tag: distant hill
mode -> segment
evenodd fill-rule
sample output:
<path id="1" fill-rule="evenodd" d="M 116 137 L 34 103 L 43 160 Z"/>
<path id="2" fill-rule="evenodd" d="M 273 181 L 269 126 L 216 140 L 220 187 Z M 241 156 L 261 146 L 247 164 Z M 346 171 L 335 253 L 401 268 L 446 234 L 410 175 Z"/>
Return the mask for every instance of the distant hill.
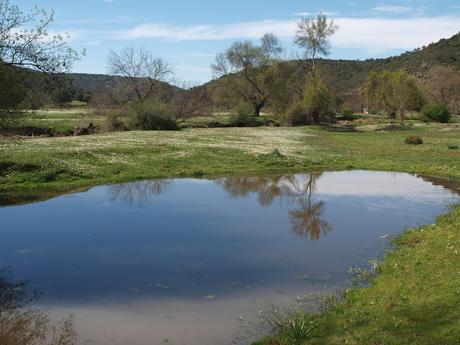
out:
<path id="1" fill-rule="evenodd" d="M 403 69 L 417 77 L 421 77 L 435 65 L 445 65 L 454 67 L 460 70 L 460 33 L 459 33 L 448 39 L 443 39 L 435 43 L 393 57 L 378 59 L 356 60 L 343 60 L 323 59 L 319 60 L 318 64 L 325 78 L 336 88 L 337 92 L 344 94 L 348 93 L 360 87 L 363 83 L 370 72 L 384 70 L 384 69 L 393 70 Z M 214 80 L 204 85 L 212 89 L 216 89 L 221 80 Z M 295 60 L 283 62 L 286 64 L 300 64 L 300 62 Z"/>
<path id="2" fill-rule="evenodd" d="M 354 60 L 340 60 L 324 59 L 317 61 L 324 76 L 330 85 L 334 85 L 336 92 L 343 95 L 352 92 L 361 86 L 369 72 L 386 69 L 393 70 L 404 69 L 418 77 L 422 77 L 434 65 L 447 65 L 452 66 L 460 70 L 460 32 L 449 39 L 443 39 L 438 42 L 396 56 L 382 59 Z M 94 95 L 99 94 L 110 94 L 115 88 L 128 89 L 128 78 L 99 74 L 70 73 L 73 86 L 80 94 Z M 199 87 L 205 87 L 212 93 L 219 90 L 221 79 L 211 81 Z M 177 87 L 162 82 L 159 88 L 164 95 Z M 284 62 L 283 64 L 299 65 L 300 61 L 293 60 Z M 221 99 L 220 94 L 213 98 L 217 102 Z"/>
<path id="3" fill-rule="evenodd" d="M 100 93 L 110 93 L 117 88 L 122 89 L 129 90 L 129 79 L 125 77 L 116 76 L 100 74 L 72 73 L 68 75 L 72 81 L 72 87 L 81 93 L 93 95 Z M 166 94 L 174 89 L 177 89 L 177 87 L 164 82 L 158 82 L 158 88 L 161 92 Z"/>

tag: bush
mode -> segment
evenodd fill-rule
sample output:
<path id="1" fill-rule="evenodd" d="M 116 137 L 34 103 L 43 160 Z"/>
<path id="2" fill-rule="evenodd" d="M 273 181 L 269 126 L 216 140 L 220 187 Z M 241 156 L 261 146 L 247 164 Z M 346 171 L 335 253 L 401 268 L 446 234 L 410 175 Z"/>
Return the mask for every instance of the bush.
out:
<path id="1" fill-rule="evenodd" d="M 352 109 L 348 107 L 344 106 L 341 110 L 341 116 L 343 120 L 351 121 L 354 120 L 353 113 L 354 113 Z"/>
<path id="2" fill-rule="evenodd" d="M 163 104 L 159 103 L 152 103 L 137 103 L 133 108 L 133 114 L 135 125 L 135 127 L 145 130 L 178 130 L 179 128 L 176 122 L 172 118 L 169 113 L 167 106 Z"/>
<path id="3" fill-rule="evenodd" d="M 422 137 L 421 137 L 417 135 L 410 135 L 412 136 L 408 136 L 405 140 L 405 143 L 411 145 L 420 145 L 424 143 Z"/>
<path id="4" fill-rule="evenodd" d="M 238 105 L 235 109 L 235 113 L 231 116 L 230 121 L 230 125 L 238 127 L 251 127 L 259 125 L 258 121 L 254 116 L 254 110 L 252 106 L 248 103 L 243 102 Z"/>
<path id="5" fill-rule="evenodd" d="M 327 122 L 329 123 L 333 121 L 334 114 L 331 110 L 331 96 L 329 91 L 326 85 L 321 81 L 319 77 L 315 77 L 310 85 L 306 88 L 304 96 L 304 105 L 307 112 L 311 117 L 313 123 L 317 124 Z"/>
<path id="6" fill-rule="evenodd" d="M 459 145 L 451 143 L 450 143 L 447 145 L 448 149 L 453 150 L 457 150 L 459 149 Z"/>
<path id="7" fill-rule="evenodd" d="M 422 113 L 424 117 L 425 121 L 431 121 L 436 122 L 447 123 L 449 122 L 451 118 L 451 114 L 449 110 L 445 104 L 441 103 L 427 103 L 422 109 Z"/>
<path id="8" fill-rule="evenodd" d="M 108 130 L 111 131 L 124 131 L 128 130 L 128 128 L 123 119 L 118 113 L 114 112 L 109 112 L 107 115 L 107 122 Z"/>
<path id="9" fill-rule="evenodd" d="M 306 125 L 311 124 L 312 122 L 311 116 L 307 113 L 307 111 L 303 105 L 299 102 L 297 102 L 287 109 L 288 110 L 284 113 L 283 120 L 286 124 L 293 126 Z"/>

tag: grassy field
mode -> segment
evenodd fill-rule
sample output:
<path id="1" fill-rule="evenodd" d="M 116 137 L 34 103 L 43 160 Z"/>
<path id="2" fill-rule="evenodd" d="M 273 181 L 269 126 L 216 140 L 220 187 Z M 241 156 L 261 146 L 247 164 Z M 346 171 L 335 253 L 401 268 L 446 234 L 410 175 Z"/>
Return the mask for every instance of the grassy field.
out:
<path id="1" fill-rule="evenodd" d="M 99 184 L 160 177 L 198 177 L 237 174 L 259 174 L 348 169 L 364 169 L 401 171 L 451 179 L 455 183 L 460 182 L 460 150 L 454 148 L 460 145 L 460 125 L 456 123 L 446 125 L 414 123 L 402 129 L 382 130 L 387 124 L 367 124 L 360 125 L 360 131 L 347 131 L 345 127 L 322 128 L 318 127 L 279 128 L 275 127 L 243 128 L 187 129 L 175 132 L 131 132 L 109 133 L 88 136 L 28 139 L 0 139 L 0 205 L 49 197 L 58 193 L 75 190 Z M 288 344 L 459 344 L 460 335 L 460 206 L 449 214 L 440 218 L 436 226 L 429 225 L 406 233 L 398 240 L 397 250 L 388 255 L 380 266 L 380 273 L 368 288 L 350 290 L 342 303 L 335 305 L 325 313 L 313 315 L 302 315 L 303 320 L 308 320 L 306 327 L 314 326 L 308 340 L 303 340 L 299 332 L 294 340 L 289 329 L 258 343 L 263 345 Z M 417 146 L 404 144 L 405 138 L 410 135 L 422 136 L 425 144 Z M 295 326 L 306 324 L 302 321 Z"/>
<path id="2" fill-rule="evenodd" d="M 393 170 L 460 179 L 460 150 L 448 149 L 449 144 L 460 145 L 460 128 L 459 124 L 441 125 L 420 125 L 409 126 L 406 130 L 351 132 L 340 132 L 336 128 L 326 129 L 314 127 L 280 128 L 275 127 L 243 128 L 188 129 L 175 132 L 146 132 L 138 131 L 100 134 L 91 136 L 25 139 L 0 139 L 0 193 L 16 194 L 65 191 L 98 184 L 159 177 L 212 176 L 243 173 L 247 174 L 298 171 L 356 169 Z M 411 134 L 418 134 L 424 138 L 425 144 L 417 146 L 404 144 L 404 139 Z"/>

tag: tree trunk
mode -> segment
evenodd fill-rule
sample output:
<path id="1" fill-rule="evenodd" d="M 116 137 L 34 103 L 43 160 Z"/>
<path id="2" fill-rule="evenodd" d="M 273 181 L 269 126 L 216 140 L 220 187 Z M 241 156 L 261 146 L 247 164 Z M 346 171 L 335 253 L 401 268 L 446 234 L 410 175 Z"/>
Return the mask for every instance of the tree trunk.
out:
<path id="1" fill-rule="evenodd" d="M 265 101 L 261 102 L 257 104 L 255 104 L 254 109 L 254 116 L 259 117 L 260 115 L 260 113 L 262 109 L 265 105 Z"/>

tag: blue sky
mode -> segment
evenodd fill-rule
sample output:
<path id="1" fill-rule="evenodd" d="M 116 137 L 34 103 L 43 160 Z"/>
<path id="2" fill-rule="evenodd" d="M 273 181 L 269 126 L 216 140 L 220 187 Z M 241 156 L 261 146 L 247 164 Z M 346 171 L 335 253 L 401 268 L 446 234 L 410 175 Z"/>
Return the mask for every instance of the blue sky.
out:
<path id="1" fill-rule="evenodd" d="M 52 31 L 69 33 L 71 46 L 77 50 L 86 49 L 86 57 L 76 64 L 74 71 L 89 73 L 107 73 L 106 58 L 110 49 L 117 50 L 127 46 L 142 46 L 168 61 L 173 67 L 178 80 L 204 82 L 212 77 L 209 66 L 214 60 L 215 54 L 222 51 L 235 40 L 249 39 L 256 40 L 266 32 L 272 32 L 280 37 L 285 48 L 285 58 L 296 57 L 296 49 L 292 42 L 295 31 L 295 21 L 303 15 L 314 15 L 320 12 L 327 14 L 341 27 L 332 40 L 332 58 L 357 59 L 391 56 L 451 36 L 460 30 L 460 2 L 456 0 L 363 1 L 359 0 L 231 0 L 86 0 L 71 1 L 56 0 L 11 0 L 25 11 L 35 5 L 55 11 L 55 21 Z"/>

